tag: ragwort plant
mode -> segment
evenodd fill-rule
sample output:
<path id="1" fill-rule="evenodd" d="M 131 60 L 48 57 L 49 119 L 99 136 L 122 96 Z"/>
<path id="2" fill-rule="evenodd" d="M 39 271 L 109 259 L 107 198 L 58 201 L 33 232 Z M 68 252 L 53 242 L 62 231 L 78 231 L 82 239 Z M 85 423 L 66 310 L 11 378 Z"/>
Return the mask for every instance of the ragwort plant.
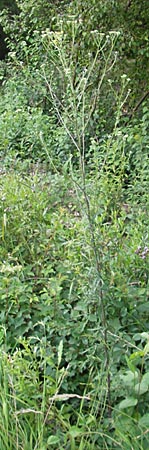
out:
<path id="1" fill-rule="evenodd" d="M 46 82 L 59 119 L 74 146 L 79 163 L 79 172 L 75 174 L 73 168 L 73 153 L 70 153 L 70 171 L 74 186 L 80 201 L 80 207 L 86 216 L 88 224 L 85 230 L 85 240 L 89 250 L 90 267 L 88 284 L 85 296 L 92 295 L 92 305 L 89 315 L 89 322 L 92 318 L 96 322 L 98 337 L 102 343 L 102 350 L 100 354 L 100 370 L 102 366 L 102 378 L 106 373 L 105 396 L 105 406 L 104 415 L 107 411 L 107 416 L 111 421 L 112 413 L 112 406 L 113 388 L 116 383 L 111 381 L 115 371 L 113 366 L 112 356 L 117 349 L 116 341 L 112 339 L 111 321 L 115 322 L 116 334 L 116 340 L 118 337 L 117 332 L 122 329 L 126 331 L 126 344 L 124 348 L 123 357 L 119 359 L 119 363 L 125 366 L 126 347 L 131 359 L 131 345 L 129 346 L 130 337 L 137 331 L 133 310 L 136 306 L 134 296 L 130 308 L 125 301 L 127 289 L 124 279 L 125 271 L 119 275 L 124 284 L 124 295 L 121 288 L 121 301 L 118 297 L 115 275 L 119 277 L 116 266 L 119 258 L 120 264 L 124 264 L 121 253 L 124 259 L 124 251 L 128 237 L 127 214 L 131 206 L 123 203 L 124 199 L 123 186 L 128 162 L 125 151 L 127 137 L 118 128 L 122 108 L 127 98 L 125 94 L 126 80 L 125 76 L 122 77 L 122 91 L 117 100 L 117 112 L 113 131 L 104 144 L 104 154 L 97 152 L 98 143 L 92 141 L 95 152 L 91 152 L 89 160 L 86 154 L 86 131 L 92 117 L 92 96 L 88 93 L 87 88 L 92 78 L 98 52 L 104 53 L 105 42 L 99 34 L 99 42 L 96 34 L 97 50 L 95 58 L 83 73 L 79 74 L 77 88 L 75 89 L 73 83 L 74 70 L 72 53 L 68 56 L 67 45 L 65 50 L 65 35 L 54 33 L 45 33 L 44 38 L 48 37 L 48 45 L 54 47 L 64 75 L 67 80 L 67 89 L 63 96 L 64 102 L 57 97 L 52 85 L 52 81 L 47 79 L 45 68 L 43 66 L 43 76 Z M 111 36 L 111 46 L 98 85 L 95 96 L 97 100 L 100 95 L 100 88 L 109 70 L 110 72 L 111 57 L 115 40 L 114 32 Z M 117 407 L 126 410 L 137 405 L 138 415 L 144 414 L 139 400 L 133 392 L 132 397 L 128 397 Z M 138 386 L 144 385 L 142 374 L 137 367 L 139 379 Z M 148 253 L 148 247 L 142 248 L 141 258 L 146 258 Z M 134 286 L 136 282 L 132 280 L 133 276 L 129 275 L 127 281 L 128 285 Z M 122 445 L 129 444 L 131 449 L 131 432 L 128 441 L 122 438 Z M 88 176 L 88 169 L 91 165 L 93 178 Z M 144 267 L 145 282 L 148 286 L 148 276 Z M 128 264 L 130 271 L 132 255 L 124 267 Z M 126 321 L 130 315 L 128 335 Z M 98 211 L 103 202 L 102 217 Z M 135 430 L 132 439 L 139 439 Z M 143 349 L 138 349 L 138 353 L 143 356 Z M 75 42 L 74 32 L 72 42 L 72 50 Z M 54 59 L 55 65 L 59 70 L 57 59 Z M 148 370 L 144 375 L 148 380 Z M 141 443 L 144 436 L 140 433 Z M 119 301 L 119 306 L 115 305 L 115 301 Z M 135 240 L 133 235 L 133 246 L 135 246 Z M 148 389 L 148 381 L 144 390 Z M 121 393 L 117 397 L 117 401 L 121 397 Z M 131 413 L 135 417 L 133 407 Z M 138 389 L 138 396 L 142 390 Z M 110 300 L 113 296 L 112 305 Z M 129 357 L 127 363 L 129 368 Z M 147 356 L 148 346 L 145 355 Z M 137 359 L 137 366 L 140 364 Z M 145 440 L 143 445 L 147 445 Z M 146 322 L 147 331 L 148 326 Z"/>

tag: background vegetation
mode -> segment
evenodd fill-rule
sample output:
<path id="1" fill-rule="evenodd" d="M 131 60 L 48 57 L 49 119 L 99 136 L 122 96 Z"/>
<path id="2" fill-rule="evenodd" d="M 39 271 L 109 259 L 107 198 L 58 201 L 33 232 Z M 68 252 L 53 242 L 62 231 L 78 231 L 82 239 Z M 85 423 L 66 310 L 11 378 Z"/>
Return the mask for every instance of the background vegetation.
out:
<path id="1" fill-rule="evenodd" d="M 148 65 L 148 31 L 149 9 L 147 0 L 141 1 L 78 1 L 16 0 L 16 2 L 2 1 L 0 19 L 2 48 L 0 66 L 0 236 L 0 415 L 0 450 L 49 450 L 89 450 L 100 449 L 147 450 L 149 443 L 149 302 L 149 181 L 148 160 L 149 156 Z"/>

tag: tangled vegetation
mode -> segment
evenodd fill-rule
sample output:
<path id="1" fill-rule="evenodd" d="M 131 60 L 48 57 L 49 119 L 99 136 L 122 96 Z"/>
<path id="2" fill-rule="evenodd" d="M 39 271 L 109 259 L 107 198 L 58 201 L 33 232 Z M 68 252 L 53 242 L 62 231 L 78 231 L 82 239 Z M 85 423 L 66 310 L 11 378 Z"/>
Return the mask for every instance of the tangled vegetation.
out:
<path id="1" fill-rule="evenodd" d="M 149 440 L 149 269 L 149 175 L 148 167 L 149 145 L 148 76 L 147 1 L 134 1 L 66 1 L 16 0 L 12 10 L 10 1 L 3 1 L 0 17 L 7 48 L 7 56 L 0 64 L 0 242 L 0 450 L 7 450 L 107 450 L 148 450 Z"/>

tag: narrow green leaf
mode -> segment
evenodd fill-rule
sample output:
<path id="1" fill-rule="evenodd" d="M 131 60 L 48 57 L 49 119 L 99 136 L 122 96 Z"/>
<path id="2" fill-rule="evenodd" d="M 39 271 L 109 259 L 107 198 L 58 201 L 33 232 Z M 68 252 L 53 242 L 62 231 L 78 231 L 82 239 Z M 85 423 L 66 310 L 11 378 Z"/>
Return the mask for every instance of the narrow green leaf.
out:
<path id="1" fill-rule="evenodd" d="M 63 340 L 61 340 L 58 347 L 58 367 L 60 365 L 62 357 L 63 349 Z"/>

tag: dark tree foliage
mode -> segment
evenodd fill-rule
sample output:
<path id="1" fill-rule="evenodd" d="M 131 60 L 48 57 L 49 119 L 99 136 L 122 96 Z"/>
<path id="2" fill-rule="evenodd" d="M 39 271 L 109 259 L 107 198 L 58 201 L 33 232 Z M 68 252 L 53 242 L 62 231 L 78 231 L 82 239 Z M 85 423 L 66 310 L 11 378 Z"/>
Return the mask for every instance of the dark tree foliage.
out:
<path id="1" fill-rule="evenodd" d="M 5 58 L 8 53 L 7 45 L 6 44 L 5 40 L 6 36 L 3 30 L 2 26 L 0 26 L 0 60 L 6 59 Z"/>
<path id="2" fill-rule="evenodd" d="M 7 34 L 5 33 L 3 28 L 1 24 L 0 27 L 0 60 L 4 60 L 8 53 L 8 48 L 6 42 Z M 0 5 L 0 12 L 7 8 L 7 9 L 9 16 L 16 13 L 18 10 L 17 6 L 15 1 L 12 2 L 11 0 L 1 0 Z"/>

